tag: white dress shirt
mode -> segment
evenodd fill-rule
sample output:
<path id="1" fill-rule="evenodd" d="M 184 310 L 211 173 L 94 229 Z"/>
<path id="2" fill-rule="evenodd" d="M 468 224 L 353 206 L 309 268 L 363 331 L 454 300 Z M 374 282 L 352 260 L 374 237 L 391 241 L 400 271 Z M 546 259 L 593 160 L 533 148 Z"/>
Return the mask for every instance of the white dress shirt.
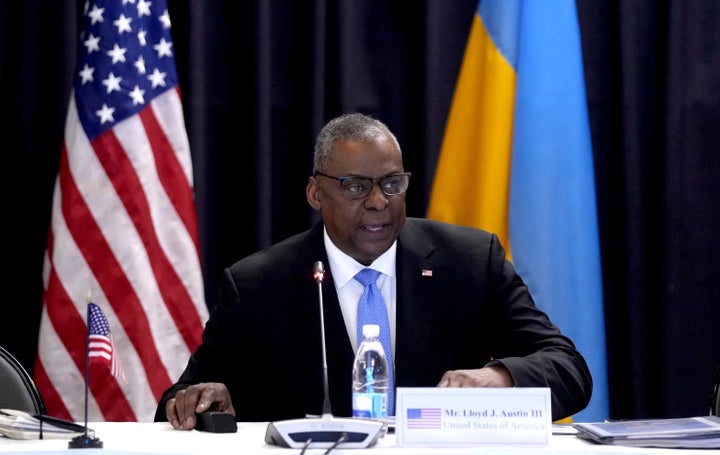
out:
<path id="1" fill-rule="evenodd" d="M 342 251 L 333 244 L 325 229 L 324 234 L 324 241 L 332 274 L 350 342 L 355 352 L 357 352 L 357 306 L 364 289 L 363 285 L 353 278 L 359 271 L 366 267 Z M 394 356 L 395 346 L 396 306 L 396 254 L 397 242 L 394 242 L 390 248 L 367 267 L 381 272 L 377 283 L 386 304 Z"/>

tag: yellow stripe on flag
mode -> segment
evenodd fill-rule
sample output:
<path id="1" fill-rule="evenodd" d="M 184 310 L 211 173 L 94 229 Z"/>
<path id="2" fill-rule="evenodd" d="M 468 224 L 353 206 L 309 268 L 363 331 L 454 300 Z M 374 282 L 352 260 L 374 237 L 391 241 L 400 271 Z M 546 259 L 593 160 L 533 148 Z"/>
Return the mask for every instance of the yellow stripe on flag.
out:
<path id="1" fill-rule="evenodd" d="M 509 248 L 508 235 L 508 197 L 511 160 L 511 145 L 516 76 L 511 66 L 494 46 L 479 17 L 475 15 L 453 99 L 434 180 L 427 217 L 456 224 L 479 227 L 498 234 L 502 243 Z"/>

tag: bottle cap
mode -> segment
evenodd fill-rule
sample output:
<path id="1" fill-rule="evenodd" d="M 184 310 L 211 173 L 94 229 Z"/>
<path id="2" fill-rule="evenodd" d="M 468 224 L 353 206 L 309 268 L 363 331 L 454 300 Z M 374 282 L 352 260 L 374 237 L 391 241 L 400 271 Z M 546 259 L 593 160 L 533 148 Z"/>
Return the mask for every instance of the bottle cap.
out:
<path id="1" fill-rule="evenodd" d="M 380 332 L 380 328 L 379 325 L 373 324 L 367 324 L 369 325 L 364 325 L 362 329 L 363 335 L 365 337 L 378 337 Z"/>

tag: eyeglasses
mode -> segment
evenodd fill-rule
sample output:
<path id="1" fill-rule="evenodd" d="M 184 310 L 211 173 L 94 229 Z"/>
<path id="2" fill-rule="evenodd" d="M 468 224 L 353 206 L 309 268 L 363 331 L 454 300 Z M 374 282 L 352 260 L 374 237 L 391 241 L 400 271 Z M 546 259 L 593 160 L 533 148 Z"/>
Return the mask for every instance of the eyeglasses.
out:
<path id="1" fill-rule="evenodd" d="M 347 199 L 351 200 L 364 198 L 368 196 L 372 189 L 373 185 L 377 183 L 385 195 L 390 196 L 397 196 L 405 193 L 409 186 L 410 172 L 399 173 L 373 179 L 368 177 L 345 176 L 341 177 L 335 177 L 315 170 L 314 176 L 322 176 L 339 181 L 341 188 L 341 194 Z"/>

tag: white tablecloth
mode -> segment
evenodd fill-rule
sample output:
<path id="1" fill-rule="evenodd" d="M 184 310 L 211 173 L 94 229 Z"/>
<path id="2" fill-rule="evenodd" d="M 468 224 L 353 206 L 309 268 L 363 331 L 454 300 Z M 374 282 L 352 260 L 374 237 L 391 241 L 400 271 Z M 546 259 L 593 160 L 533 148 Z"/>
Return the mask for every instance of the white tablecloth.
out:
<path id="1" fill-rule="evenodd" d="M 74 452 L 79 455 L 152 454 L 181 454 L 242 455 L 265 454 L 300 454 L 300 449 L 281 448 L 265 444 L 264 437 L 267 423 L 238 423 L 238 433 L 210 433 L 195 431 L 176 431 L 167 423 L 135 423 L 91 422 L 87 425 L 95 430 L 95 434 L 103 443 L 103 449 L 68 449 L 69 439 L 37 440 L 17 440 L 0 437 L 0 453 L 36 453 L 49 454 Z M 365 452 L 374 455 L 461 455 L 484 454 L 492 455 L 531 454 L 610 454 L 623 455 L 664 454 L 671 455 L 720 453 L 720 451 L 636 448 L 598 445 L 580 439 L 573 435 L 553 435 L 547 447 L 534 448 L 506 446 L 500 447 L 396 447 L 393 434 L 388 434 L 375 445 L 367 449 L 333 449 L 332 454 L 338 455 Z M 312 448 L 304 452 L 309 455 L 325 454 L 326 449 Z"/>

